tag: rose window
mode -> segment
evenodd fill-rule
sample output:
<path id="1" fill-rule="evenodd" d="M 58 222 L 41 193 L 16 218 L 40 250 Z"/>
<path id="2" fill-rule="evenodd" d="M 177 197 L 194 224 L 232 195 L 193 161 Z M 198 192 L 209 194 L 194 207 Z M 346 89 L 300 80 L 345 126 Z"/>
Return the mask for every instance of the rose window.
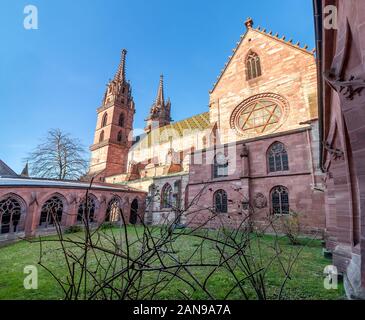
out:
<path id="1" fill-rule="evenodd" d="M 254 136 L 263 134 L 273 132 L 284 122 L 284 118 L 286 114 L 287 105 L 281 97 L 273 94 L 259 95 L 263 97 L 253 97 L 240 104 L 233 113 L 231 119 L 231 127 L 237 130 L 241 134 L 247 136 Z"/>

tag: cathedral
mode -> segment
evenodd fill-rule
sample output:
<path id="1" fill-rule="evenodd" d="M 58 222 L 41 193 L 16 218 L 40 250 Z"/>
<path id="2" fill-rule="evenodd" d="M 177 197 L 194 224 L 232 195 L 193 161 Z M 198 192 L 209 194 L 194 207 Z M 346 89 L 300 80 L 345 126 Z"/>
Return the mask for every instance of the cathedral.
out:
<path id="1" fill-rule="evenodd" d="M 261 27 L 255 28 L 253 20 L 249 17 L 245 22 L 245 32 L 240 38 L 209 93 L 209 108 L 206 112 L 173 123 L 170 116 L 173 105 L 165 96 L 163 75 L 160 78 L 156 97 L 146 118 L 145 133 L 139 136 L 133 135 L 133 124 L 135 109 L 131 86 L 126 77 L 126 50 L 122 51 L 120 64 L 113 80 L 109 82 L 101 105 L 97 110 L 97 121 L 88 177 L 94 176 L 95 181 L 128 186 L 148 193 L 148 198 L 145 218 L 148 223 L 157 224 L 173 221 L 191 226 L 204 226 L 214 228 L 224 225 L 237 226 L 246 212 L 251 209 L 254 222 L 258 224 L 264 223 L 269 216 L 284 216 L 292 212 L 297 213 L 305 231 L 312 233 L 322 233 L 325 227 L 323 174 L 320 169 L 319 158 L 320 144 L 318 130 L 317 70 L 314 52 Z M 184 212 L 178 218 L 175 212 Z"/>

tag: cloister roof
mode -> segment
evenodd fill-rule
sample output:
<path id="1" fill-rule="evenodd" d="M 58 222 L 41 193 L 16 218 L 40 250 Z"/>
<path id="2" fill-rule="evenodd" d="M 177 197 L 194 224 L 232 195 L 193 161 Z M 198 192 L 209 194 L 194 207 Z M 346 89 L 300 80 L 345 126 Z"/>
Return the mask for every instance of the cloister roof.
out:
<path id="1" fill-rule="evenodd" d="M 44 179 L 32 178 L 20 178 L 22 177 L 14 178 L 4 178 L 0 177 L 0 188 L 3 187 L 40 187 L 63 188 L 67 188 L 88 189 L 91 185 L 88 183 L 75 181 L 55 180 Z M 96 189 L 110 191 L 115 191 L 142 192 L 142 191 L 129 187 L 122 185 L 108 184 L 104 184 L 94 183 L 91 188 L 91 189 L 95 190 Z"/>

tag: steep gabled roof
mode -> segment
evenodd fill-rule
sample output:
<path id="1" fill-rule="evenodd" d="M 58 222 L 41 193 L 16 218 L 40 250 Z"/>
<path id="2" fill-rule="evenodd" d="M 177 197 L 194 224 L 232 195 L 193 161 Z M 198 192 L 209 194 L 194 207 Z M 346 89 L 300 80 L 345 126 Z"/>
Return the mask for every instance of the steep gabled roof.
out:
<path id="1" fill-rule="evenodd" d="M 18 175 L 5 163 L 0 159 L 0 177 L 18 177 Z"/>
<path id="2" fill-rule="evenodd" d="M 253 31 L 266 36 L 277 41 L 301 51 L 307 54 L 314 55 L 315 49 L 308 51 L 308 44 L 303 47 L 300 47 L 300 42 L 294 43 L 292 39 L 287 41 L 285 36 L 279 37 L 278 33 L 275 34 L 271 31 L 267 32 L 265 28 L 261 30 L 261 27 L 253 28 L 253 20 L 250 18 L 248 18 L 245 23 L 247 29 L 245 33 L 240 36 L 240 40 L 236 44 L 236 48 L 232 49 L 233 55 L 229 56 L 228 60 L 221 71 L 220 75 L 217 77 L 217 81 L 213 84 L 213 88 L 208 92 L 212 94 L 227 68 L 234 57 L 240 46 L 243 42 L 247 35 L 249 31 Z"/>

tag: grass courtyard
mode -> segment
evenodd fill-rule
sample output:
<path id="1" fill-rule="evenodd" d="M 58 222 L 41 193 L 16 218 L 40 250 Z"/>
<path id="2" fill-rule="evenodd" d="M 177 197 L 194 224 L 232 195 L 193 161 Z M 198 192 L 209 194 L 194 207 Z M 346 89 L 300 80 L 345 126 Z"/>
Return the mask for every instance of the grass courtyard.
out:
<path id="1" fill-rule="evenodd" d="M 23 271 L 26 265 L 37 265 L 40 257 L 40 244 L 21 241 L 16 243 L 0 248 L 0 299 L 63 299 L 64 295 L 61 288 L 48 271 L 38 265 L 38 290 L 24 290 L 23 281 L 26 275 Z M 343 287 L 340 283 L 338 290 L 325 290 L 323 283 L 324 278 L 323 269 L 332 262 L 323 257 L 321 243 L 317 240 L 301 239 L 301 245 L 292 246 L 285 237 L 280 237 L 279 242 L 282 253 L 282 262 L 289 261 L 291 256 L 300 251 L 299 257 L 291 270 L 291 277 L 287 281 L 282 298 L 294 300 L 299 299 L 342 299 L 344 295 Z M 42 263 L 63 280 L 67 274 L 67 268 L 60 247 L 60 242 L 43 242 L 42 247 L 43 252 Z M 194 291 L 182 281 L 176 278 L 155 295 L 154 299 L 184 299 L 182 291 L 190 292 L 192 299 L 208 299 L 206 293 L 198 287 Z M 228 272 L 224 268 L 220 268 L 209 279 L 207 286 L 216 299 L 223 299 L 231 289 L 233 284 L 232 274 Z M 285 277 L 278 262 L 274 261 L 267 269 L 265 280 L 268 299 L 274 299 Z M 193 255 L 201 243 L 201 239 L 192 237 L 182 237 L 173 242 L 173 247 L 176 258 L 182 260 Z M 263 236 L 252 247 L 252 253 L 264 261 L 269 260 L 275 253 L 272 248 L 274 241 L 274 236 Z M 202 246 L 200 254 L 210 261 L 218 260 L 217 251 L 208 243 Z M 133 243 L 142 231 L 141 227 L 128 227 L 128 238 L 132 251 L 138 249 L 133 247 Z M 198 266 L 190 269 L 196 278 L 203 280 L 212 269 Z M 244 299 L 238 288 L 229 295 L 229 299 Z M 103 230 L 106 238 L 112 235 L 118 235 L 119 231 L 117 228 Z M 64 235 L 66 239 L 82 239 L 83 232 Z M 156 272 L 150 272 L 144 281 L 157 277 Z M 101 254 L 99 258 L 107 266 L 110 261 Z M 75 253 L 79 252 L 79 248 L 70 248 Z M 55 235 L 51 236 L 49 240 L 56 239 Z M 255 298 L 254 293 L 250 298 Z M 243 285 L 248 285 L 246 281 Z M 192 259 L 201 259 L 197 257 Z"/>

